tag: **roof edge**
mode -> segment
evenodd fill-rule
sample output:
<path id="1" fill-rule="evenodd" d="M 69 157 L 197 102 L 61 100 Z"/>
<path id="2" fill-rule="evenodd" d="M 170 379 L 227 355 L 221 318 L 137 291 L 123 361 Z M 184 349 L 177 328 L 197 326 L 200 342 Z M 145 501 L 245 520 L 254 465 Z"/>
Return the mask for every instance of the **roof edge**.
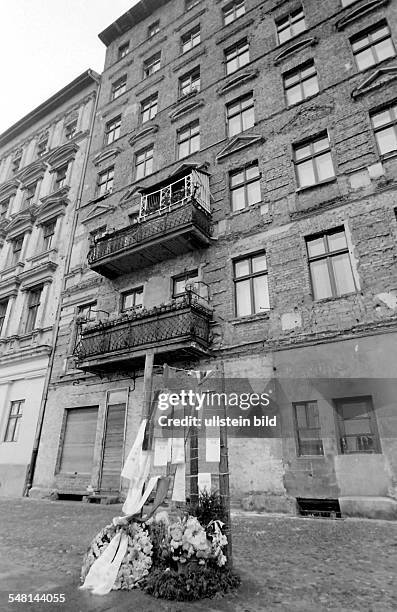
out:
<path id="1" fill-rule="evenodd" d="M 140 2 L 135 5 L 116 20 L 98 35 L 99 38 L 103 44 L 108 47 L 111 43 L 151 14 L 157 9 L 166 4 L 170 0 L 140 0 Z"/>

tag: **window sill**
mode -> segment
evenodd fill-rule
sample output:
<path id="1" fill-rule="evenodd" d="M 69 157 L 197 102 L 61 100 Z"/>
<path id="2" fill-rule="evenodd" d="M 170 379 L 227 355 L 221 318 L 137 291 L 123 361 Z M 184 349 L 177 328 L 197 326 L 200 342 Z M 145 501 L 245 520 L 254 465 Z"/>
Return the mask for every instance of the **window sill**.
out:
<path id="1" fill-rule="evenodd" d="M 386 161 L 390 159 L 396 158 L 397 156 L 397 151 L 391 151 L 391 152 L 384 154 L 380 156 L 380 161 Z"/>
<path id="2" fill-rule="evenodd" d="M 233 325 L 239 325 L 241 324 L 254 322 L 260 320 L 268 320 L 270 316 L 270 311 L 264 311 L 263 313 L 259 313 L 252 315 L 248 315 L 243 317 L 239 317 L 231 320 L 229 322 Z"/>
<path id="3" fill-rule="evenodd" d="M 308 33 L 308 28 L 306 28 L 306 29 L 302 31 L 281 43 L 279 41 L 276 47 L 277 49 L 281 49 L 286 45 L 288 45 L 292 41 L 296 41 L 299 37 Z"/>
<path id="4" fill-rule="evenodd" d="M 361 293 L 359 291 L 356 291 L 348 293 L 338 296 L 334 296 L 326 298 L 319 299 L 317 300 L 313 299 L 313 303 L 316 304 L 322 304 L 335 301 L 354 296 L 358 295 Z"/>
<path id="5" fill-rule="evenodd" d="M 298 188 L 294 191 L 298 194 L 306 192 L 327 185 L 338 182 L 337 181 L 337 177 L 336 176 L 329 179 L 310 185 Z"/>
<path id="6" fill-rule="evenodd" d="M 297 459 L 307 460 L 318 459 L 325 459 L 325 455 L 323 454 L 318 454 L 314 455 L 297 455 Z"/>

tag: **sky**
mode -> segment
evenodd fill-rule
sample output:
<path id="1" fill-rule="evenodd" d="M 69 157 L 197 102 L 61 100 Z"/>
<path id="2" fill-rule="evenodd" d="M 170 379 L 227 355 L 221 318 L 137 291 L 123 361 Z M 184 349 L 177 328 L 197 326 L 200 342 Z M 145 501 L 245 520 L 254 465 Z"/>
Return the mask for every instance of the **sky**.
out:
<path id="1" fill-rule="evenodd" d="M 90 67 L 101 74 L 103 70 L 106 46 L 98 39 L 98 34 L 135 4 L 139 0 L 0 0 L 2 24 L 2 31 L 0 39 L 0 70 L 3 92 L 0 97 L 0 134 L 9 127 Z"/>

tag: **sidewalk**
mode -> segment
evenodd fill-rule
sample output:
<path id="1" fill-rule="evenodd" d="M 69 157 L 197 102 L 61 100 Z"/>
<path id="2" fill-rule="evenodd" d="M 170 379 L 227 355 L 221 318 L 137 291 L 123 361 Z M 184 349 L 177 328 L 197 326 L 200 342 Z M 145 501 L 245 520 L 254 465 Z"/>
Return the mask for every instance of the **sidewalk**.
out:
<path id="1" fill-rule="evenodd" d="M 345 612 L 391 612 L 397 610 L 397 524 L 381 521 L 308 519 L 240 513 L 233 516 L 233 541 L 235 569 L 241 574 L 243 585 L 236 595 L 192 604 L 156 600 L 137 590 L 133 592 L 113 592 L 102 598 L 78 590 L 81 561 L 92 537 L 116 515 L 121 513 L 121 506 L 104 506 L 62 501 L 53 502 L 23 498 L 14 500 L 0 498 L 0 612 L 22 610 L 39 611 L 52 610 L 80 612 L 102 611 L 157 612 L 266 612 L 288 611 L 307 612 L 332 611 Z M 65 593 L 66 603 L 7 603 L 8 593 Z"/>

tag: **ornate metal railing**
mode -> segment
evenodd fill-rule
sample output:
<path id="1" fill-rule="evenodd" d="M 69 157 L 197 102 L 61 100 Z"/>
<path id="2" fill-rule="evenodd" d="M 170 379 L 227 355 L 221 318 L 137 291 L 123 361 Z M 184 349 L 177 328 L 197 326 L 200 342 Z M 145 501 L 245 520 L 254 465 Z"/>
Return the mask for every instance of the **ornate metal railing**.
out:
<path id="1" fill-rule="evenodd" d="M 209 346 L 209 323 L 211 315 L 210 309 L 202 304 L 202 299 L 188 291 L 185 296 L 170 303 L 148 310 L 138 310 L 112 321 L 108 320 L 89 327 L 81 327 L 78 341 L 74 351 L 74 356 L 77 357 L 78 362 L 88 358 L 126 351 L 133 355 L 133 351 L 141 349 L 147 345 L 155 346 L 159 343 L 168 346 L 166 341 L 170 341 L 169 347 L 178 340 L 194 341 L 205 348 Z"/>
<path id="2" fill-rule="evenodd" d="M 210 218 L 207 212 L 194 199 L 177 207 L 171 209 L 167 214 L 150 217 L 146 220 L 123 229 L 116 231 L 109 235 L 99 238 L 96 244 L 91 247 L 88 254 L 88 260 L 89 264 L 93 264 L 105 257 L 117 253 L 145 242 L 157 236 L 161 236 L 173 230 L 188 224 L 193 224 L 197 227 L 206 235 L 210 236 Z"/>
<path id="3" fill-rule="evenodd" d="M 199 171 L 193 170 L 189 174 L 174 182 L 169 184 L 162 188 L 147 194 L 142 195 L 139 219 L 141 220 L 150 215 L 166 212 L 171 210 L 173 206 L 183 203 L 191 199 L 195 201 L 205 210 L 210 214 L 210 198 L 208 176 Z"/>

